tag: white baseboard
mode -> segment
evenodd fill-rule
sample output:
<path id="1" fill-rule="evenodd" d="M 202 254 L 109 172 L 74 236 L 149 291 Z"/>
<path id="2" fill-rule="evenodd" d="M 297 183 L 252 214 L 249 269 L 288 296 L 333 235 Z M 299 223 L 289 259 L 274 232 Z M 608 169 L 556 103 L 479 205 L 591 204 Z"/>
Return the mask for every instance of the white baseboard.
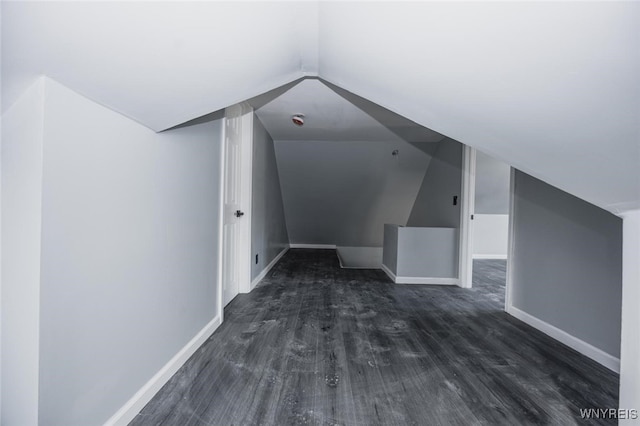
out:
<path id="1" fill-rule="evenodd" d="M 406 277 L 400 276 L 396 278 L 396 284 L 420 284 L 443 285 L 460 285 L 460 280 L 457 278 L 431 277 Z"/>
<path id="2" fill-rule="evenodd" d="M 508 258 L 506 254 L 473 254 L 472 258 L 475 259 L 494 259 L 507 260 L 507 258 Z"/>
<path id="3" fill-rule="evenodd" d="M 290 248 L 315 249 L 336 249 L 337 247 L 336 245 L 326 244 L 290 244 L 289 246 Z"/>
<path id="4" fill-rule="evenodd" d="M 517 308 L 510 306 L 507 309 L 507 313 L 533 327 L 584 355 L 592 359 L 613 371 L 619 374 L 620 370 L 620 361 L 619 359 L 564 331 Z"/>
<path id="5" fill-rule="evenodd" d="M 391 279 L 394 283 L 399 284 L 420 284 L 443 285 L 460 285 L 460 280 L 457 278 L 431 277 L 412 277 L 396 276 L 386 265 L 382 264 L 381 268 Z"/>
<path id="6" fill-rule="evenodd" d="M 289 249 L 289 247 L 286 247 L 274 258 L 250 284 L 250 290 L 253 290 L 255 287 L 269 272 L 286 253 Z"/>
<path id="7" fill-rule="evenodd" d="M 103 425 L 106 426 L 123 426 L 128 425 L 145 406 L 191 356 L 211 335 L 221 324 L 220 316 L 218 315 L 213 319 L 166 364 L 139 390 Z"/>

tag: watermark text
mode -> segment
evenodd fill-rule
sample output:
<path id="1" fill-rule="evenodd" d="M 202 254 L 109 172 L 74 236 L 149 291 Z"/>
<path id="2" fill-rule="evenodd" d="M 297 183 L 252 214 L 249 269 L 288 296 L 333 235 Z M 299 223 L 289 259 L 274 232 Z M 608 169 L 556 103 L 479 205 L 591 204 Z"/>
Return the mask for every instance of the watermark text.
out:
<path id="1" fill-rule="evenodd" d="M 639 418 L 638 411 L 637 409 L 627 409 L 619 408 L 621 409 L 609 408 L 588 408 L 584 409 L 580 409 L 580 415 L 582 419 L 617 419 L 622 420 L 626 419 L 630 420 L 634 420 Z"/>

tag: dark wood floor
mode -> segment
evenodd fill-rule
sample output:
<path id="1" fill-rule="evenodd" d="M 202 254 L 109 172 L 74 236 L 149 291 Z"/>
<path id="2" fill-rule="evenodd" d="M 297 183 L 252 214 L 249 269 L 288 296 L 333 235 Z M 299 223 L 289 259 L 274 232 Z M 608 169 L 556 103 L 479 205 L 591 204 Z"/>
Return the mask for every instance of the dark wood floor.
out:
<path id="1" fill-rule="evenodd" d="M 588 424 L 579 417 L 579 408 L 617 408 L 619 376 L 503 312 L 505 261 L 475 261 L 473 290 L 447 286 L 395 285 L 379 270 L 340 269 L 334 250 L 291 250 L 252 293 L 236 297 L 225 310 L 225 322 L 130 424 L 137 425 L 449 425 Z"/>

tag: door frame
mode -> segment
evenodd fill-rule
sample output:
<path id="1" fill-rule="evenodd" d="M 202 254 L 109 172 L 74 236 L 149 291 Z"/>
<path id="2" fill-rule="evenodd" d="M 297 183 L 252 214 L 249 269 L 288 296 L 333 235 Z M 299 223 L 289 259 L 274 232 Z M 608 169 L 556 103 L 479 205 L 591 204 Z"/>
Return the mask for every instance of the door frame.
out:
<path id="1" fill-rule="evenodd" d="M 254 115 L 253 108 L 247 103 L 240 103 L 225 109 L 225 116 L 222 121 L 220 158 L 219 163 L 218 233 L 217 280 L 217 306 L 221 321 L 224 321 L 224 285 L 223 281 L 225 264 L 223 256 L 224 252 L 223 237 L 224 232 L 225 214 L 231 214 L 225 211 L 225 192 L 228 166 L 226 147 L 226 125 L 227 117 L 230 111 L 240 112 L 241 116 L 240 181 L 240 209 L 244 214 L 240 224 L 237 241 L 239 254 L 233 266 L 238 274 L 238 294 L 250 292 L 251 274 L 251 232 L 252 210 L 253 125 Z"/>
<path id="2" fill-rule="evenodd" d="M 461 206 L 460 211 L 459 260 L 458 272 L 459 286 L 463 288 L 472 288 L 473 251 L 473 217 L 475 205 L 476 165 L 476 150 L 469 146 L 463 144 L 462 163 Z"/>
<path id="3" fill-rule="evenodd" d="M 505 301 L 504 312 L 509 312 L 512 305 L 512 295 L 513 279 L 514 275 L 513 270 L 513 264 L 515 249 L 515 224 L 514 220 L 515 212 L 515 201 L 516 169 L 512 166 L 510 169 L 510 180 L 509 203 L 508 234 L 507 259 L 506 272 Z"/>
<path id="4" fill-rule="evenodd" d="M 473 246 L 474 242 L 473 227 L 474 223 L 473 218 L 475 210 L 476 168 L 476 150 L 471 147 L 464 145 L 462 163 L 462 196 L 460 234 L 459 269 L 460 288 L 472 288 L 473 262 Z M 514 220 L 515 206 L 515 177 L 516 171 L 515 167 L 510 167 L 508 226 L 508 238 L 505 293 L 505 305 L 504 310 L 508 312 L 512 299 L 514 250 L 515 228 Z"/>

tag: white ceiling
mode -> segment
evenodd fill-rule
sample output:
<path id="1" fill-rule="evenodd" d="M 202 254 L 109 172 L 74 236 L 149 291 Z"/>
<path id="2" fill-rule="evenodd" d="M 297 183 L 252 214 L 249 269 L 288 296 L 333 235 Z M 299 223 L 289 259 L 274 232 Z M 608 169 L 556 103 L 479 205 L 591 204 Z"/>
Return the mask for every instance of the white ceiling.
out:
<path id="1" fill-rule="evenodd" d="M 2 112 L 6 111 L 37 75 L 45 74 L 76 91 L 155 130 L 162 130 L 253 97 L 306 76 L 317 76 L 353 94 L 369 100 L 423 126 L 477 148 L 532 175 L 615 213 L 640 207 L 640 2 L 268 2 L 6 2 L 2 2 Z"/>

